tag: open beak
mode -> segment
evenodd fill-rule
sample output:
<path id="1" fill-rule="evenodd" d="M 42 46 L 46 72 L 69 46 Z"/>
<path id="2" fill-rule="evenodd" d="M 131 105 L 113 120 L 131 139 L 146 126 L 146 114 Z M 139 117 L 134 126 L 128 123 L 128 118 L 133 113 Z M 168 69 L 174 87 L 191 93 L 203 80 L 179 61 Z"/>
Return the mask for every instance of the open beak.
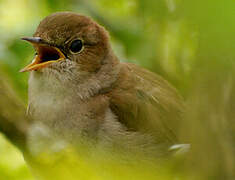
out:
<path id="1" fill-rule="evenodd" d="M 51 46 L 47 43 L 42 40 L 41 38 L 37 37 L 25 37 L 21 39 L 24 40 L 25 40 L 31 43 L 35 48 L 37 52 L 37 54 L 31 63 L 22 69 L 21 68 L 20 72 L 24 72 L 28 71 L 37 70 L 45 67 L 52 63 L 57 62 L 63 60 L 65 60 L 65 56 L 57 47 Z"/>

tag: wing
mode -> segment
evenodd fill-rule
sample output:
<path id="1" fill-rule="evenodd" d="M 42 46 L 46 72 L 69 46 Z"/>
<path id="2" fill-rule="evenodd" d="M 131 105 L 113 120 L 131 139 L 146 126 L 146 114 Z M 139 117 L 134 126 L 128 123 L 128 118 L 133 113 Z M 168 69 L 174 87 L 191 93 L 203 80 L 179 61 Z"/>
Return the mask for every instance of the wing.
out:
<path id="1" fill-rule="evenodd" d="M 131 131 L 139 131 L 152 134 L 159 142 L 176 142 L 176 136 L 177 126 L 181 118 L 181 114 L 183 109 L 183 102 L 181 96 L 177 93 L 176 89 L 172 87 L 169 83 L 159 76 L 155 74 L 136 65 L 127 63 L 122 63 L 122 66 L 120 74 L 116 84 L 115 83 L 114 88 L 110 95 L 110 108 L 118 118 L 119 121 L 123 124 Z"/>

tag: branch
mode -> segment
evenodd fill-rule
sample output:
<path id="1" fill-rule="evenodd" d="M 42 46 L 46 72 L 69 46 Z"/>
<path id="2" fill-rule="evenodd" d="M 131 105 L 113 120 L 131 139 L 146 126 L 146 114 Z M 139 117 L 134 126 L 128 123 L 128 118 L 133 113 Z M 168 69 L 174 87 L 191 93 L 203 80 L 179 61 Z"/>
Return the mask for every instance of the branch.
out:
<path id="1" fill-rule="evenodd" d="M 6 137 L 8 139 L 22 151 L 25 152 L 26 150 L 26 134 L 28 126 L 28 121 L 25 114 L 25 106 L 16 95 L 9 83 L 9 81 L 6 76 L 1 71 L 0 73 L 0 132 L 2 132 Z"/>

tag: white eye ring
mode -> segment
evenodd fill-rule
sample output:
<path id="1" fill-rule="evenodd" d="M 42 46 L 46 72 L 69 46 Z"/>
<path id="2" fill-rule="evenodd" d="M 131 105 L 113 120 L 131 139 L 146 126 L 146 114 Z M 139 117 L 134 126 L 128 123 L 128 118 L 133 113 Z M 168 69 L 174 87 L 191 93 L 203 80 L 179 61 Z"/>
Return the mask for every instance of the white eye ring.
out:
<path id="1" fill-rule="evenodd" d="M 84 44 L 82 40 L 78 39 L 74 40 L 70 43 L 69 49 L 72 54 L 76 54 L 81 52 L 84 48 Z"/>

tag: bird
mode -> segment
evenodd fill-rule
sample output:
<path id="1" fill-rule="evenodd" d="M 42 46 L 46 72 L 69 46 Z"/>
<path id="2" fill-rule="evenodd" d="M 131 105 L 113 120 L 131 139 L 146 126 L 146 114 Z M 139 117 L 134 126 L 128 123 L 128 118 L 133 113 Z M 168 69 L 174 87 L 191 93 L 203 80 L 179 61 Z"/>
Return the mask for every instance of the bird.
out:
<path id="1" fill-rule="evenodd" d="M 108 31 L 89 17 L 72 12 L 56 12 L 46 17 L 41 21 L 32 37 L 24 37 L 22 39 L 32 44 L 35 50 L 35 56 L 32 62 L 19 72 L 30 72 L 28 83 L 28 107 L 27 114 L 31 119 L 31 127 L 28 133 L 28 148 L 33 157 L 44 151 L 56 152 L 68 146 L 72 146 L 79 150 L 81 146 L 86 147 L 86 153 L 94 154 L 101 149 L 105 153 L 120 153 L 122 157 L 126 158 L 128 154 L 137 154 L 152 160 L 168 153 L 169 147 L 179 142 L 177 128 L 181 121 L 184 108 L 183 98 L 171 84 L 160 76 L 146 69 L 134 64 L 125 62 L 121 62 L 112 49 Z"/>

